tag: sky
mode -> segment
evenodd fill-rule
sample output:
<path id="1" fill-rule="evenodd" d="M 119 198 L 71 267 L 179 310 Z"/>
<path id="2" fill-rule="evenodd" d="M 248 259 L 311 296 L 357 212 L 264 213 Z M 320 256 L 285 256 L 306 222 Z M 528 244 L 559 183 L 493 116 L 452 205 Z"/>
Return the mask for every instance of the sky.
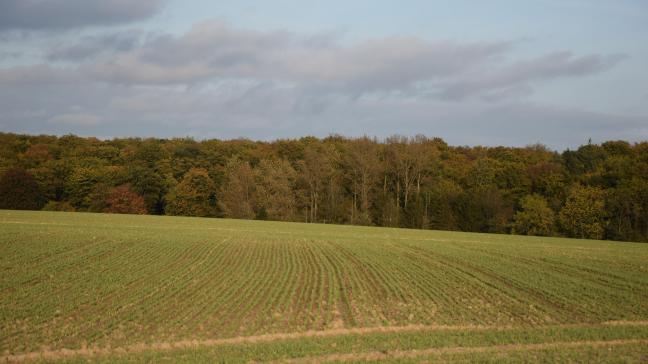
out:
<path id="1" fill-rule="evenodd" d="M 72 134 L 102 138 L 125 137 L 178 137 L 267 140 L 331 135 L 386 137 L 392 135 L 441 137 L 452 145 L 523 146 L 540 142 L 555 150 L 573 149 L 589 141 L 624 140 L 635 142 L 648 140 L 648 2 L 641 0 L 493 0 L 489 1 L 375 0 L 281 0 L 265 1 L 233 0 L 0 0 L 0 131 L 33 134 Z"/>

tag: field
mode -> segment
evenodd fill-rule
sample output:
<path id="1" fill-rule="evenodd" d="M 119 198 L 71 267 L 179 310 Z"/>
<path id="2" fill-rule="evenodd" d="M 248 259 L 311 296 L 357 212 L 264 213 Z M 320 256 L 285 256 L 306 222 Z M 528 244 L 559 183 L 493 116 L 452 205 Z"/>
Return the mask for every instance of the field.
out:
<path id="1" fill-rule="evenodd" d="M 378 228 L 212 219 L 44 212 L 0 211 L 0 361 L 16 361 L 183 362 L 248 362 L 252 361 L 307 362 L 366 361 L 384 362 L 451 361 L 516 362 L 521 361 L 648 362 L 648 244 Z"/>

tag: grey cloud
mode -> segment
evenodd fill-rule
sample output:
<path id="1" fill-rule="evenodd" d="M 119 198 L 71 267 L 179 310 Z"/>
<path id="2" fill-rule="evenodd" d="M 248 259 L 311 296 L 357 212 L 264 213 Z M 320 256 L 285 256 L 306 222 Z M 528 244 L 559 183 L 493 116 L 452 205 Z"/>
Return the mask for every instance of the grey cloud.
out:
<path id="1" fill-rule="evenodd" d="M 36 30 L 59 29 L 69 29 L 90 26 L 107 25 L 127 23 L 149 17 L 153 15 L 160 10 L 165 0 L 42 0 L 1 0 L 0 5 L 0 30 Z"/>
<path id="2" fill-rule="evenodd" d="M 5 59 L 16 59 L 22 56 L 22 53 L 17 51 L 0 51 L 0 61 L 4 60 Z"/>
<path id="3" fill-rule="evenodd" d="M 429 43 L 416 38 L 406 38 L 400 37 L 373 40 L 351 46 L 339 46 L 312 52 L 304 52 L 300 50 L 294 52 L 286 63 L 291 65 L 290 70 L 299 78 L 320 84 L 341 87 L 359 93 L 370 91 L 386 91 L 407 88 L 417 82 L 452 78 L 482 63 L 486 63 L 509 48 L 509 43 L 476 43 L 460 44 L 449 42 Z"/>
<path id="4" fill-rule="evenodd" d="M 486 70 L 482 69 L 471 73 L 462 79 L 449 81 L 442 90 L 442 97 L 448 99 L 461 99 L 484 91 L 484 99 L 500 99 L 512 95 L 525 95 L 532 92 L 531 82 L 549 80 L 562 77 L 575 77 L 589 75 L 609 69 L 626 57 L 622 55 L 589 55 L 575 58 L 571 52 L 557 52 L 529 60 L 520 61 L 493 69 Z"/>
<path id="5" fill-rule="evenodd" d="M 140 40 L 126 33 L 84 38 L 70 46 L 62 45 L 51 51 L 50 58 L 71 60 L 76 58 L 79 64 L 67 68 L 70 72 L 81 75 L 91 82 L 101 82 L 128 85 L 180 85 L 213 84 L 229 80 L 265 82 L 294 85 L 312 93 L 325 94 L 343 94 L 358 97 L 375 94 L 409 97 L 429 97 L 454 100 L 476 97 L 488 100 L 499 100 L 527 95 L 533 92 L 534 83 L 558 78 L 584 76 L 606 70 L 620 61 L 618 56 L 591 55 L 575 56 L 565 51 L 544 55 L 524 61 L 511 62 L 506 59 L 513 45 L 509 42 L 478 42 L 474 43 L 430 42 L 411 37 L 382 38 L 347 44 L 328 38 L 324 41 L 283 31 L 267 32 L 236 29 L 220 22 L 205 22 L 195 26 L 188 32 L 179 36 L 166 35 Z M 4 69 L 5 77 L 13 70 Z M 52 69 L 54 73 L 62 70 Z"/>
<path id="6" fill-rule="evenodd" d="M 47 59 L 53 61 L 83 61 L 89 58 L 102 54 L 130 51 L 138 45 L 141 32 L 134 30 L 128 31 L 90 36 L 85 36 L 71 44 L 61 43 L 51 48 L 46 55 Z"/>
<path id="7" fill-rule="evenodd" d="M 510 67 L 509 74 L 510 78 L 515 79 L 554 78 L 567 75 L 572 76 L 585 75 L 607 69 L 622 60 L 625 56 L 619 55 L 604 56 L 596 55 L 591 55 L 579 57 L 575 57 L 571 52 L 556 52 L 533 60 L 516 62 Z"/>
<path id="8" fill-rule="evenodd" d="M 19 66 L 8 68 L 0 68 L 0 88 L 4 85 L 34 84 L 38 85 L 75 83 L 81 80 L 81 76 L 72 69 L 52 67 L 46 64 L 37 64 L 39 65 Z"/>
<path id="9" fill-rule="evenodd" d="M 198 25 L 184 35 L 159 37 L 144 43 L 141 47 L 83 65 L 83 72 L 95 79 L 126 84 L 186 84 L 211 82 L 215 80 L 231 79 L 276 81 L 297 84 L 305 88 L 358 95 L 397 92 L 459 100 L 476 95 L 488 99 L 503 99 L 530 94 L 533 90 L 533 83 L 557 78 L 584 76 L 606 70 L 620 61 L 621 57 L 598 55 L 575 56 L 568 52 L 558 52 L 518 62 L 507 61 L 506 57 L 513 45 L 509 42 L 482 42 L 472 43 L 438 42 L 434 43 L 411 37 L 380 38 L 348 45 L 330 40 L 319 43 L 317 47 L 309 46 L 309 39 L 286 32 L 264 32 L 235 29 L 218 22 L 207 22 Z"/>
<path id="10" fill-rule="evenodd" d="M 406 88 L 416 81 L 451 77 L 505 52 L 509 47 L 509 43 L 478 43 L 460 44 L 448 42 L 440 43 L 429 43 L 416 38 L 387 38 L 372 40 L 353 45 L 341 45 L 330 41 L 318 43 L 319 47 L 310 46 L 311 38 L 305 39 L 286 32 L 260 32 L 234 29 L 217 22 L 207 22 L 194 27 L 190 32 L 179 37 L 161 37 L 146 44 L 141 48 L 127 55 L 122 55 L 91 66 L 99 77 L 110 80 L 111 77 L 119 82 L 146 83 L 177 83 L 185 76 L 188 83 L 215 78 L 253 78 L 309 84 L 313 86 L 350 91 L 359 93 Z"/>
<path id="11" fill-rule="evenodd" d="M 209 21 L 197 24 L 187 33 L 177 37 L 167 35 L 158 37 L 147 43 L 139 52 L 139 56 L 143 62 L 155 63 L 170 67 L 196 60 L 209 64 L 216 68 L 226 68 L 233 65 L 248 63 L 260 63 L 261 59 L 282 51 L 301 47 L 303 44 L 298 43 L 299 38 L 294 34 L 283 31 L 262 32 L 258 31 L 233 28 L 222 22 L 216 21 Z"/>
<path id="12" fill-rule="evenodd" d="M 196 25 L 187 33 L 178 37 L 167 35 L 151 39 L 140 48 L 129 53 L 121 54 L 90 65 L 86 65 L 85 71 L 94 77 L 110 82 L 138 84 L 140 83 L 163 84 L 206 82 L 216 78 L 254 78 L 291 77 L 285 73 L 286 61 L 282 54 L 296 48 L 295 36 L 286 32 L 262 32 L 233 29 L 220 22 L 207 22 Z"/>
<path id="13" fill-rule="evenodd" d="M 194 62 L 171 68 L 153 63 L 143 63 L 136 57 L 129 54 L 115 56 L 108 62 L 80 67 L 80 71 L 92 79 L 105 82 L 123 84 L 189 84 L 201 81 L 210 81 L 214 76 L 214 70 L 204 63 Z"/>

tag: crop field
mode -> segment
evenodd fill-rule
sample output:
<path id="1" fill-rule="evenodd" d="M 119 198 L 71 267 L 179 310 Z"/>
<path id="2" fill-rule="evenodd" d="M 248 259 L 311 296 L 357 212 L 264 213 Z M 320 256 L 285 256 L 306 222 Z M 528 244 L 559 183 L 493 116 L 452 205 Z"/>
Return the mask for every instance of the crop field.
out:
<path id="1" fill-rule="evenodd" d="M 335 362 L 358 361 L 385 362 L 452 361 L 511 362 L 525 361 L 648 362 L 648 244 L 379 228 L 194 218 L 43 212 L 0 211 L 0 361 L 131 362 Z"/>

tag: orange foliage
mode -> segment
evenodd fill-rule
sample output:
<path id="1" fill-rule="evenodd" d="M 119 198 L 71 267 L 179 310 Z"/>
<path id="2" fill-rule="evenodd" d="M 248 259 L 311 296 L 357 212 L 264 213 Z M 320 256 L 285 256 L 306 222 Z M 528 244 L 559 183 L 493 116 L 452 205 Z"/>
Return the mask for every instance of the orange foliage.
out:
<path id="1" fill-rule="evenodd" d="M 144 199 L 139 195 L 132 191 L 130 185 L 126 184 L 111 189 L 106 198 L 106 207 L 103 211 L 107 213 L 130 214 L 146 214 L 147 212 Z"/>

